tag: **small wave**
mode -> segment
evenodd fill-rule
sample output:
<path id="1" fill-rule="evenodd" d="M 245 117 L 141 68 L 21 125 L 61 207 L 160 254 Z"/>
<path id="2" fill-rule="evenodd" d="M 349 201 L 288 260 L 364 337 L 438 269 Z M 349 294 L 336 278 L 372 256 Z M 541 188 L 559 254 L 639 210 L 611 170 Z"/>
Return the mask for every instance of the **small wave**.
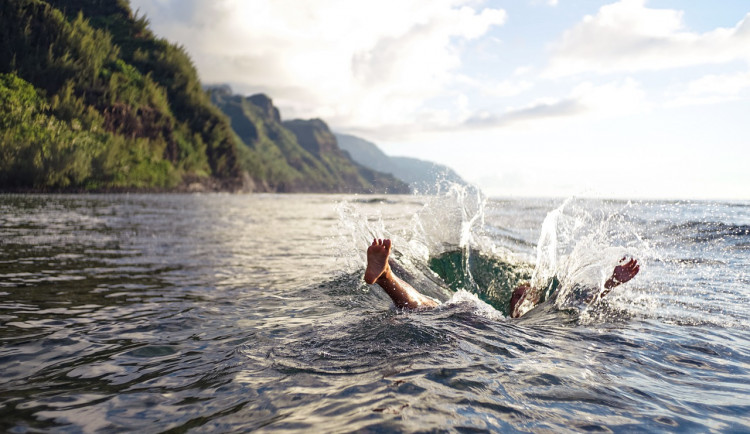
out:
<path id="1" fill-rule="evenodd" d="M 725 261 L 715 259 L 705 258 L 671 258 L 666 257 L 662 258 L 654 258 L 651 260 L 655 263 L 686 265 L 728 265 Z"/>
<path id="2" fill-rule="evenodd" d="M 746 237 L 750 237 L 750 225 L 727 224 L 722 222 L 704 221 L 691 221 L 688 222 L 672 225 L 667 228 L 668 232 L 676 234 L 683 240 L 689 240 L 695 242 L 708 242 L 716 240 L 724 240 L 732 238 L 741 239 Z"/>
<path id="3" fill-rule="evenodd" d="M 399 202 L 381 197 L 373 197 L 371 198 L 358 198 L 350 199 L 350 201 L 354 203 L 369 204 L 394 204 Z"/>

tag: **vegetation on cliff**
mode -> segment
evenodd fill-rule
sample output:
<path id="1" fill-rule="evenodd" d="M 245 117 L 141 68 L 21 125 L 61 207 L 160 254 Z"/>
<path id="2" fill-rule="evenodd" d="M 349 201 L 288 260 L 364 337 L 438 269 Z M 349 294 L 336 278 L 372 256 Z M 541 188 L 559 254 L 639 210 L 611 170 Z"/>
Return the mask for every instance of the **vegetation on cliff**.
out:
<path id="1" fill-rule="evenodd" d="M 1 111 L 3 126 L 0 148 L 3 158 L 0 181 L 3 187 L 36 188 L 116 188 L 121 187 L 168 188 L 176 186 L 184 177 L 203 178 L 212 177 L 228 188 L 236 187 L 241 179 L 237 142 L 225 117 L 214 107 L 201 87 L 196 71 L 184 50 L 154 36 L 148 29 L 146 18 L 134 16 L 126 1 L 69 1 L 7 0 L 0 4 L 0 91 L 3 99 Z"/>
<path id="2" fill-rule="evenodd" d="M 212 96 L 203 89 L 194 66 L 184 49 L 154 36 L 145 17 L 133 14 L 127 0 L 6 0 L 0 3 L 0 189 L 53 189 L 98 190 L 127 189 L 164 190 L 187 185 L 227 190 L 409 193 L 408 186 L 393 177 L 356 164 L 340 150 L 332 133 L 322 121 L 297 121 L 282 124 L 278 110 L 264 94 L 245 97 L 231 95 L 230 91 L 213 90 Z M 309 125 L 314 135 L 305 135 Z"/>
<path id="3" fill-rule="evenodd" d="M 322 120 L 297 120 L 282 122 L 280 113 L 268 96 L 261 94 L 245 97 L 233 94 L 227 86 L 210 88 L 212 101 L 231 119 L 232 128 L 242 141 L 255 151 L 256 159 L 242 164 L 257 166 L 267 187 L 275 191 L 342 192 L 375 193 L 410 193 L 409 187 L 392 176 L 372 170 L 356 163 L 340 149 L 333 134 Z"/>

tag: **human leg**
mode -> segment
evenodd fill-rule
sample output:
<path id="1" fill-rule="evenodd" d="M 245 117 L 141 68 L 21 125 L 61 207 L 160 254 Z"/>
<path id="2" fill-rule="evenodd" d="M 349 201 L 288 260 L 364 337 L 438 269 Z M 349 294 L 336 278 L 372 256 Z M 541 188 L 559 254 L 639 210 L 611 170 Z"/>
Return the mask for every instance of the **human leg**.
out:
<path id="1" fill-rule="evenodd" d="M 364 277 L 366 282 L 369 284 L 377 283 L 389 296 L 397 308 L 411 309 L 430 308 L 438 306 L 436 301 L 420 293 L 410 285 L 396 276 L 392 271 L 388 262 L 391 249 L 391 240 L 374 239 L 372 244 L 368 247 L 367 254 L 367 266 Z"/>

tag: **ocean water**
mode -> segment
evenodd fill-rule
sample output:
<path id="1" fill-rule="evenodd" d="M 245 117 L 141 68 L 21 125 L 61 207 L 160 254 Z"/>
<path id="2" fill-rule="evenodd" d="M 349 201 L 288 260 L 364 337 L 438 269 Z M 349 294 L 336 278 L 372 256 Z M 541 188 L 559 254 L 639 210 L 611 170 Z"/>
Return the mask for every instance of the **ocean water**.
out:
<path id="1" fill-rule="evenodd" d="M 491 199 L 474 190 L 457 188 L 436 196 L 250 195 L 0 195 L 0 429 L 7 432 L 163 432 L 205 432 L 280 431 L 331 432 L 449 431 L 556 432 L 750 432 L 750 202 L 726 202 Z M 363 283 L 365 249 L 374 237 L 388 237 L 394 241 L 394 269 L 417 289 L 444 302 L 438 309 L 420 312 L 398 312 L 380 288 Z M 519 319 L 506 318 L 509 290 L 523 280 L 541 287 L 557 282 L 547 301 Z M 593 304 L 584 304 L 576 292 L 598 290 L 622 257 L 636 257 L 642 270 L 634 279 Z"/>

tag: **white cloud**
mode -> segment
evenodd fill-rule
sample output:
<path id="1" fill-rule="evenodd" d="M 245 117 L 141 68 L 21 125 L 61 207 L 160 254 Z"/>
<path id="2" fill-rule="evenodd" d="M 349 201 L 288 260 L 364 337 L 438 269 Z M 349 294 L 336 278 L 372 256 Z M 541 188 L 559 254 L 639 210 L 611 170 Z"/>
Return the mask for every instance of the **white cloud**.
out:
<path id="1" fill-rule="evenodd" d="M 664 105 L 668 107 L 676 107 L 690 105 L 695 105 L 712 104 L 741 99 L 743 97 L 743 93 L 750 89 L 750 71 L 745 71 L 736 73 L 722 74 L 711 74 L 678 86 L 668 94 L 669 99 Z"/>
<path id="2" fill-rule="evenodd" d="M 299 1 L 295 0 L 253 1 L 227 0 L 162 0 L 158 1 L 134 0 L 134 6 L 147 13 L 156 32 L 185 46 L 191 54 L 204 83 L 231 83 L 237 92 L 267 92 L 281 108 L 283 117 L 318 116 L 339 127 L 394 125 L 413 123 L 423 112 L 426 101 L 441 95 L 455 80 L 461 66 L 461 42 L 482 37 L 492 26 L 503 25 L 507 14 L 501 9 L 478 8 L 473 0 L 384 0 L 377 2 L 334 0 Z"/>
<path id="3" fill-rule="evenodd" d="M 638 82 L 631 78 L 623 79 L 600 85 L 596 85 L 586 82 L 575 87 L 571 93 L 571 97 L 575 99 L 589 111 L 594 117 L 607 117 L 624 116 L 635 113 L 641 113 L 650 110 L 651 105 L 647 100 L 646 92 Z"/>
<path id="4" fill-rule="evenodd" d="M 498 98 L 503 98 L 518 95 L 525 92 L 534 86 L 533 82 L 529 80 L 509 80 L 495 81 L 483 79 L 477 79 L 464 75 L 460 75 L 456 77 L 456 82 L 470 87 L 479 91 L 480 93 Z"/>
<path id="5" fill-rule="evenodd" d="M 683 12 L 675 10 L 646 8 L 644 0 L 622 0 L 616 3 L 601 7 L 596 15 L 588 15 L 576 26 L 564 33 L 562 39 L 553 49 L 553 56 L 544 76 L 555 77 L 587 72 L 606 73 L 629 71 L 656 70 L 705 64 L 716 64 L 739 60 L 750 61 L 750 13 L 733 28 L 719 28 L 703 33 L 690 32 L 684 28 Z"/>
<path id="6" fill-rule="evenodd" d="M 520 66 L 514 69 L 513 74 L 515 76 L 525 76 L 530 74 L 534 69 L 532 66 L 528 65 L 523 65 L 525 66 Z"/>
<path id="7" fill-rule="evenodd" d="M 531 5 L 536 6 L 541 5 L 545 5 L 554 7 L 558 5 L 559 4 L 559 0 L 531 0 L 530 3 Z"/>
<path id="8" fill-rule="evenodd" d="M 491 128 L 508 126 L 514 124 L 522 123 L 547 119 L 572 116 L 584 112 L 587 108 L 574 98 L 565 98 L 556 100 L 541 100 L 521 108 L 512 108 L 501 114 L 496 114 L 488 112 L 480 112 L 467 119 L 464 125 L 470 128 Z"/>
<path id="9" fill-rule="evenodd" d="M 562 118 L 602 118 L 620 116 L 648 111 L 651 106 L 647 101 L 646 93 L 638 82 L 631 78 L 598 85 L 587 82 L 579 84 L 565 98 L 549 98 L 537 100 L 531 104 L 518 108 L 510 108 L 501 114 L 482 112 L 470 116 L 464 123 L 464 127 L 471 128 L 493 128 Z"/>
<path id="10" fill-rule="evenodd" d="M 438 132 L 443 133 L 493 129 L 504 129 L 518 127 L 522 130 L 530 125 L 538 126 L 547 123 L 561 121 L 585 121 L 623 116 L 651 111 L 653 104 L 648 101 L 647 96 L 640 83 L 630 77 L 601 84 L 586 82 L 576 85 L 565 97 L 539 98 L 523 106 L 509 107 L 501 112 L 471 109 L 468 99 L 465 94 L 456 94 L 452 110 L 425 108 L 415 115 L 412 121 L 401 125 L 395 124 L 386 124 L 381 126 L 361 125 L 348 128 L 346 132 L 357 135 L 362 135 L 371 139 L 388 141 L 409 139 L 422 133 Z"/>

